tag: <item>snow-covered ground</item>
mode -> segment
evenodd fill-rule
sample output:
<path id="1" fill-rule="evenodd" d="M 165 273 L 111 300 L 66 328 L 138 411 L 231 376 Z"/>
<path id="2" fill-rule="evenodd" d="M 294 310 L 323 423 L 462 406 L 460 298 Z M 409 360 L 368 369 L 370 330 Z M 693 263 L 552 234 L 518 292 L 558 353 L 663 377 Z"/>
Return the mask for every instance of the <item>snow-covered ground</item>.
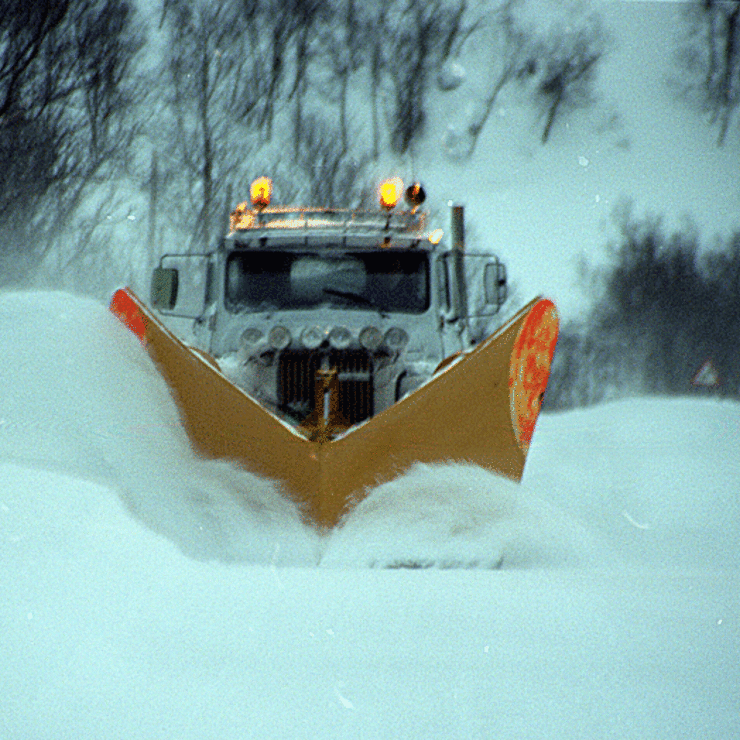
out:
<path id="1" fill-rule="evenodd" d="M 712 399 L 636 399 L 540 419 L 523 484 L 518 487 L 479 469 L 454 465 L 415 469 L 402 479 L 377 488 L 334 535 L 322 538 L 304 526 L 276 486 L 229 465 L 193 457 L 166 388 L 136 340 L 97 302 L 61 293 L 0 293 L 0 738 L 52 739 L 397 738 L 717 738 L 740 737 L 740 404 Z M 400 564 L 435 566 L 424 569 L 368 568 Z"/>
<path id="2" fill-rule="evenodd" d="M 479 469 L 456 465 L 416 468 L 403 478 L 375 489 L 337 532 L 323 538 L 305 526 L 277 486 L 224 463 L 194 457 L 165 385 L 134 338 L 98 302 L 61 293 L 0 292 L 0 739 L 241 740 L 245 738 L 551 739 L 727 740 L 740 736 L 740 404 L 711 398 L 681 399 L 640 398 L 540 418 L 521 487 Z M 505 89 L 470 161 L 459 158 L 450 145 L 472 120 L 489 90 L 491 74 L 470 46 L 464 85 L 433 98 L 429 127 L 409 167 L 439 207 L 449 199 L 466 202 L 470 247 L 496 251 L 507 263 L 519 305 L 541 291 L 556 300 L 565 319 L 578 315 L 589 298 L 574 283 L 578 256 L 603 262 L 613 208 L 632 197 L 636 214 L 662 213 L 672 229 L 685 213 L 696 221 L 705 243 L 738 227 L 740 144 L 734 128 L 723 149 L 715 146 L 716 130 L 677 100 L 666 84 L 680 27 L 678 3 L 597 3 L 612 41 L 599 72 L 595 106 L 559 120 L 546 147 L 539 143 L 541 124 L 523 92 Z M 142 218 L 125 228 L 146 228 Z"/>

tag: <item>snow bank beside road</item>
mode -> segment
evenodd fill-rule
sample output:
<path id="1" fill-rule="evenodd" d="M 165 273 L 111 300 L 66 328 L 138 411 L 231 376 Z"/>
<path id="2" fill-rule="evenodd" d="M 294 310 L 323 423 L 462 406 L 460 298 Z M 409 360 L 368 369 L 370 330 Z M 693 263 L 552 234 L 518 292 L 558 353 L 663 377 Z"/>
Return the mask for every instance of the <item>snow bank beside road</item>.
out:
<path id="1" fill-rule="evenodd" d="M 0 295 L 0 459 L 95 481 L 115 490 L 137 518 L 171 539 L 191 557 L 288 564 L 316 563 L 317 536 L 302 525 L 295 507 L 274 484 L 220 461 L 205 461 L 194 456 L 169 391 L 136 339 L 99 302 L 56 292 L 13 292 Z"/>
<path id="2" fill-rule="evenodd" d="M 633 561 L 696 567 L 740 567 L 740 403 L 719 399 L 647 397 L 623 400 L 590 408 L 540 416 L 523 481 L 524 487 L 537 492 L 559 510 L 587 521 L 590 532 L 605 537 L 621 558 Z"/>
<path id="3" fill-rule="evenodd" d="M 275 485 L 225 464 L 194 458 L 166 389 L 137 343 L 100 305 L 61 294 L 0 294 L 0 612 L 0 737 L 57 740 L 61 738 L 203 740 L 230 738 L 328 738 L 397 737 L 409 740 L 489 738 L 664 740 L 736 737 L 740 729 L 736 690 L 740 682 L 740 594 L 738 491 L 740 405 L 706 401 L 642 399 L 541 418 L 521 488 L 467 465 L 418 466 L 393 483 L 377 487 L 337 531 L 323 541 L 302 525 Z M 372 570 L 354 566 L 412 564 L 437 566 L 478 565 L 475 570 Z M 601 556 L 604 544 L 624 562 Z"/>

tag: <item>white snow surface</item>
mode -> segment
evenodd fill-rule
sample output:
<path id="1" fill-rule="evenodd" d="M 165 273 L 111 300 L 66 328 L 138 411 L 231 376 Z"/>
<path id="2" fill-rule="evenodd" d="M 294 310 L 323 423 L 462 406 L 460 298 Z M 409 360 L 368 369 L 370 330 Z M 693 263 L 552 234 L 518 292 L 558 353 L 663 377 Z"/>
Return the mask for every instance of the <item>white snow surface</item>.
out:
<path id="1" fill-rule="evenodd" d="M 652 738 L 725 740 L 740 736 L 740 404 L 722 400 L 641 398 L 540 418 L 523 483 L 516 486 L 476 467 L 457 464 L 415 467 L 404 477 L 374 489 L 335 533 L 321 536 L 305 525 L 277 485 L 222 462 L 199 459 L 191 450 L 166 387 L 136 339 L 96 301 L 61 293 L 0 293 L 0 738 L 69 739 L 404 738 Z"/>

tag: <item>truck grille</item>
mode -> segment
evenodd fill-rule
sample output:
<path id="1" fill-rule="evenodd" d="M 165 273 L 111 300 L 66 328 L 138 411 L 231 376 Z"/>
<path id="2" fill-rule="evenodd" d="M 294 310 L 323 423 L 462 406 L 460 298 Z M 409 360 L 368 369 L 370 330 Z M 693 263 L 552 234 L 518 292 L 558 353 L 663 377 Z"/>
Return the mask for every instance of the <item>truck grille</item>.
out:
<path id="1" fill-rule="evenodd" d="M 372 416 L 374 407 L 373 386 L 373 368 L 371 356 L 365 350 L 331 350 L 329 354 L 329 366 L 337 369 L 339 376 L 339 407 L 341 416 L 351 424 L 356 424 Z M 280 410 L 289 415 L 302 420 L 314 410 L 314 387 L 316 370 L 321 366 L 321 353 L 304 350 L 286 350 L 281 353 L 278 374 L 278 401 Z"/>

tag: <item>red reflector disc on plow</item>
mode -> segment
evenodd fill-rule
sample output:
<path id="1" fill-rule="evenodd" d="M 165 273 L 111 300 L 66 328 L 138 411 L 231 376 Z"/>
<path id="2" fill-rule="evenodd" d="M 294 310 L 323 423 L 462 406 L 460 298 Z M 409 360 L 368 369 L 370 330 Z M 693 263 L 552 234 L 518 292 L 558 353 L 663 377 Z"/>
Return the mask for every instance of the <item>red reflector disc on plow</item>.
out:
<path id="1" fill-rule="evenodd" d="M 113 295 L 111 300 L 110 309 L 122 323 L 126 326 L 146 345 L 146 333 L 147 329 L 145 320 L 135 301 L 126 289 L 119 289 Z"/>
<path id="2" fill-rule="evenodd" d="M 558 318 L 554 302 L 547 300 L 540 300 L 531 310 L 519 332 L 514 344 L 510 361 L 509 380 L 511 412 L 512 422 L 518 444 L 524 453 L 528 451 L 547 384 L 558 333 Z"/>

